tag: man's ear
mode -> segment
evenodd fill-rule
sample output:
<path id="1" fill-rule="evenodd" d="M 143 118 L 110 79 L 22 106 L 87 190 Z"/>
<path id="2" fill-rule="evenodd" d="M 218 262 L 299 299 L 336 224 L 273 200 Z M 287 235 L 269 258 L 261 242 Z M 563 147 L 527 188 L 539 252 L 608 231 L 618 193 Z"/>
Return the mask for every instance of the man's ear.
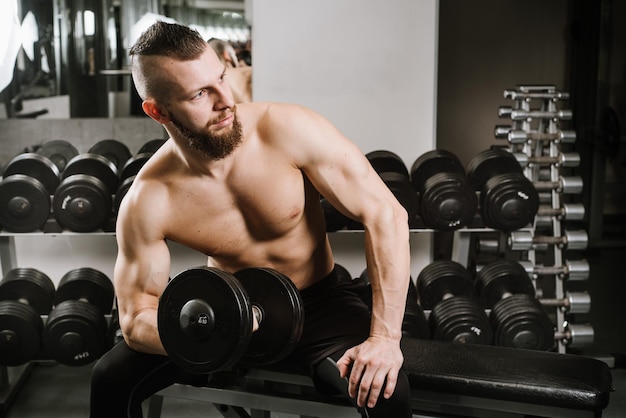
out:
<path id="1" fill-rule="evenodd" d="M 157 122 L 161 124 L 165 124 L 169 122 L 169 119 L 166 113 L 161 110 L 161 109 L 154 100 L 149 99 L 142 102 L 142 108 L 146 114 Z"/>

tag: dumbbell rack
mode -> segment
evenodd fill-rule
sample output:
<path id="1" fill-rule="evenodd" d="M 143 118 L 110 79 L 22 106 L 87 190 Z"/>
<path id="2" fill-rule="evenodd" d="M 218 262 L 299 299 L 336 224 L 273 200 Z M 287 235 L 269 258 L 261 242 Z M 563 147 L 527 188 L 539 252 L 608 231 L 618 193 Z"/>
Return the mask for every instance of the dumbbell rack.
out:
<path id="1" fill-rule="evenodd" d="M 538 249 L 541 245 L 533 245 L 521 255 L 531 266 L 531 274 L 538 294 L 545 298 L 543 287 L 539 288 L 537 284 L 537 274 L 532 272 L 541 257 L 553 266 L 545 270 L 555 272 L 547 275 L 543 279 L 553 280 L 554 301 L 565 301 L 567 296 L 564 281 L 567 262 L 563 250 L 567 242 L 563 243 L 564 230 L 563 225 L 565 204 L 564 199 L 563 171 L 568 164 L 564 164 L 565 147 L 575 141 L 575 132 L 561 129 L 561 122 L 572 119 L 572 111 L 559 109 L 559 103 L 569 99 L 569 93 L 559 91 L 552 85 L 520 85 L 514 90 L 504 90 L 504 97 L 514 101 L 514 107 L 503 106 L 498 109 L 498 117 L 511 119 L 511 125 L 495 127 L 495 138 L 507 138 L 509 151 L 522 157 L 525 162 L 524 173 L 534 184 L 550 184 L 554 185 L 547 193 L 543 193 L 540 210 L 530 231 L 533 238 L 537 235 L 550 234 L 541 241 L 548 243 L 546 252 L 540 255 Z M 561 303 L 555 303 L 554 312 L 556 329 L 555 336 L 558 352 L 564 353 L 576 329 L 580 331 L 577 336 L 584 343 L 593 339 L 593 329 L 588 325 L 576 326 L 568 323 L 566 319 L 567 308 Z M 586 244 L 586 233 L 578 231 L 585 236 L 581 240 L 583 244 L 573 249 L 583 249 Z M 579 209 L 576 216 L 569 217 L 579 221 L 584 215 L 584 207 L 581 214 Z M 549 222 L 542 222 L 543 214 L 548 214 Z"/>

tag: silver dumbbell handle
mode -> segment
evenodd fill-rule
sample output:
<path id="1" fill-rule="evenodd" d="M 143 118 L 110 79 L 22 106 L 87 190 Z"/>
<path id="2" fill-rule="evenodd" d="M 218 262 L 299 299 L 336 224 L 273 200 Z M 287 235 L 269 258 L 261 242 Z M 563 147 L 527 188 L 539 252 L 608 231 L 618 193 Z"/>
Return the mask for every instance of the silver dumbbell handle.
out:
<path id="1" fill-rule="evenodd" d="M 566 292 L 565 298 L 538 299 L 543 306 L 548 306 L 561 308 L 566 312 L 574 314 L 578 313 L 582 314 L 589 313 L 591 305 L 591 296 L 586 292 Z"/>
<path id="2" fill-rule="evenodd" d="M 589 345 L 594 342 L 594 328 L 589 324 L 572 324 L 566 323 L 564 331 L 560 332 L 555 332 L 555 339 L 562 342 L 571 347 L 580 347 Z"/>
<path id="3" fill-rule="evenodd" d="M 578 194 L 582 192 L 583 188 L 583 179 L 579 176 L 573 176 L 565 177 L 561 176 L 558 181 L 540 181 L 532 182 L 537 191 L 555 190 L 561 193 L 568 194 Z"/>
<path id="4" fill-rule="evenodd" d="M 567 260 L 563 266 L 551 266 L 535 265 L 531 262 L 526 260 L 519 261 L 519 262 L 530 276 L 559 276 L 563 278 L 566 278 L 571 281 L 583 281 L 588 279 L 590 270 L 589 263 L 585 260 Z"/>
<path id="5" fill-rule="evenodd" d="M 523 144 L 530 141 L 555 141 L 556 143 L 567 144 L 575 143 L 576 139 L 576 132 L 568 130 L 559 131 L 554 133 L 533 132 L 529 132 L 522 130 L 514 129 L 509 125 L 497 125 L 494 130 L 494 137 L 500 139 L 507 139 L 510 144 Z"/>
<path id="6" fill-rule="evenodd" d="M 585 213 L 585 208 L 583 204 L 577 203 L 567 203 L 559 208 L 555 208 L 548 206 L 541 205 L 537 212 L 537 216 L 554 216 L 560 219 L 573 221 L 574 220 L 583 220 Z"/>
<path id="7" fill-rule="evenodd" d="M 571 110 L 560 110 L 554 111 L 532 110 L 529 111 L 520 109 L 515 109 L 505 106 L 501 106 L 498 110 L 498 116 L 501 118 L 509 118 L 514 121 L 521 121 L 529 119 L 548 119 L 571 120 L 573 115 Z"/>
<path id="8" fill-rule="evenodd" d="M 509 234 L 508 241 L 509 248 L 514 251 L 528 251 L 541 244 L 552 245 L 557 245 L 561 247 L 566 247 L 571 250 L 583 250 L 587 248 L 588 238 L 588 233 L 584 230 L 566 230 L 563 236 L 558 237 L 550 236 L 533 236 L 530 231 L 522 230 L 517 231 L 513 231 Z"/>
<path id="9" fill-rule="evenodd" d="M 578 167 L 580 164 L 580 155 L 577 153 L 560 153 L 556 156 L 529 156 L 523 153 L 514 153 L 514 155 L 522 167 L 526 167 L 530 165 L 554 165 L 558 167 Z"/>

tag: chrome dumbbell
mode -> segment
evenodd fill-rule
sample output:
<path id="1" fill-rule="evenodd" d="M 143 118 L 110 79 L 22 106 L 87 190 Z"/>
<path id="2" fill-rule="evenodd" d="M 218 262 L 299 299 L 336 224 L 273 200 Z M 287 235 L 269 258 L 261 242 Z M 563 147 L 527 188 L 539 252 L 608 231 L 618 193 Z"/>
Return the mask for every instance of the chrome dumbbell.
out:
<path id="1" fill-rule="evenodd" d="M 582 192 L 583 188 L 583 179 L 579 176 L 560 176 L 558 180 L 554 181 L 538 181 L 532 182 L 535 188 L 538 192 L 555 190 L 560 193 L 567 194 L 578 194 Z"/>
<path id="2" fill-rule="evenodd" d="M 497 125 L 494 130 L 494 136 L 498 139 L 507 139 L 508 142 L 512 144 L 523 144 L 532 141 L 553 141 L 558 144 L 571 144 L 576 142 L 576 131 L 565 130 L 552 133 L 534 132 L 529 132 L 518 129 L 514 129 L 509 125 Z"/>
<path id="3" fill-rule="evenodd" d="M 520 121 L 538 119 L 548 120 L 552 119 L 559 120 L 571 120 L 573 115 L 572 110 L 557 110 L 553 111 L 535 110 L 529 110 L 517 109 L 507 106 L 500 106 L 498 109 L 498 116 L 501 118 L 509 118 L 514 121 Z"/>
<path id="4" fill-rule="evenodd" d="M 526 251 L 534 249 L 540 245 L 554 245 L 571 250 L 583 250 L 587 248 L 588 238 L 588 233 L 584 230 L 566 230 L 563 236 L 533 236 L 531 231 L 519 230 L 510 232 L 508 239 L 508 245 L 511 250 L 516 251 Z"/>
<path id="5" fill-rule="evenodd" d="M 544 298 L 538 299 L 543 306 L 555 307 L 560 309 L 564 312 L 575 314 L 584 314 L 589 313 L 591 305 L 591 298 L 588 292 L 566 292 L 565 298 Z"/>
<path id="6" fill-rule="evenodd" d="M 535 220 L 535 226 L 537 229 L 542 228 L 548 228 L 552 226 L 553 217 L 560 221 L 579 221 L 584 219 L 585 213 L 585 209 L 583 204 L 575 203 L 568 203 L 559 208 L 555 208 L 545 205 L 540 205 Z"/>
<path id="7" fill-rule="evenodd" d="M 558 167 L 578 167 L 580 164 L 580 155 L 577 153 L 560 153 L 555 156 L 529 156 L 523 153 L 514 153 L 514 155 L 522 167 L 526 167 L 536 165 L 540 165 L 544 166 L 549 165 L 554 165 Z"/>
<path id="8" fill-rule="evenodd" d="M 539 86 L 519 86 L 519 90 L 505 89 L 504 92 L 504 97 L 513 100 L 524 100 L 537 99 L 557 101 L 558 100 L 569 100 L 569 92 L 564 92 L 556 91 L 555 86 L 541 85 Z"/>
<path id="9" fill-rule="evenodd" d="M 588 279 L 590 270 L 589 263 L 585 260 L 566 260 L 564 265 L 560 266 L 554 266 L 534 265 L 532 262 L 525 260 L 519 262 L 531 277 L 546 276 L 555 275 L 562 279 L 567 279 L 571 281 L 583 281 Z"/>

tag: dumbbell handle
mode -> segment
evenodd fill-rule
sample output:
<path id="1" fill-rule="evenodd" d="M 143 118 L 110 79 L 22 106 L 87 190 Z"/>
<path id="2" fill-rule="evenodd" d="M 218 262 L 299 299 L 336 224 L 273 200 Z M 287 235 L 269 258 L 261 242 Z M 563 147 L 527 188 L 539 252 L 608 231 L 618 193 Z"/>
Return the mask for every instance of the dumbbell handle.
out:
<path id="1" fill-rule="evenodd" d="M 525 167 L 531 165 L 554 165 L 560 167 L 578 167 L 580 164 L 580 155 L 577 153 L 560 153 L 556 156 L 529 156 L 523 153 L 514 153 L 514 155 L 522 167 Z"/>
<path id="2" fill-rule="evenodd" d="M 564 236 L 534 236 L 528 231 L 515 231 L 511 232 L 508 238 L 508 243 L 511 250 L 532 250 L 535 246 L 543 244 L 561 246 L 573 250 L 583 250 L 587 248 L 588 236 L 586 230 L 576 230 L 570 231 L 566 230 Z"/>
<path id="3" fill-rule="evenodd" d="M 263 310 L 257 305 L 253 304 L 251 305 L 252 311 L 252 312 L 259 326 L 261 325 L 263 318 Z"/>
<path id="4" fill-rule="evenodd" d="M 508 117 L 515 121 L 520 121 L 528 119 L 550 119 L 571 120 L 573 115 L 571 110 L 544 111 L 540 110 L 534 110 L 530 111 L 518 109 L 514 109 L 506 106 L 501 106 L 498 110 L 498 116 L 501 118 Z"/>
<path id="5" fill-rule="evenodd" d="M 582 314 L 589 313 L 591 305 L 591 299 L 589 294 L 585 292 L 567 292 L 565 298 L 556 298 L 538 299 L 543 306 L 556 307 L 561 308 L 570 313 L 580 313 Z"/>
<path id="6" fill-rule="evenodd" d="M 565 92 L 549 92 L 544 90 L 542 91 L 529 91 L 529 92 L 514 90 L 504 90 L 504 98 L 515 100 L 534 99 L 563 100 L 569 100 L 569 93 Z"/>
<path id="7" fill-rule="evenodd" d="M 509 125 L 498 125 L 495 127 L 494 134 L 495 138 L 502 139 L 507 139 L 510 144 L 523 144 L 529 141 L 556 141 L 559 143 L 574 143 L 576 140 L 576 132 L 564 130 L 553 133 L 533 132 L 529 132 L 522 130 L 515 130 Z"/>
<path id="8" fill-rule="evenodd" d="M 559 192 L 567 194 L 577 194 L 582 192 L 583 186 L 583 179 L 579 176 L 573 176 L 565 177 L 561 176 L 558 181 L 537 181 L 532 183 L 537 191 L 543 191 L 556 190 Z"/>
<path id="9" fill-rule="evenodd" d="M 589 276 L 590 267 L 588 262 L 585 260 L 567 260 L 563 266 L 551 266 L 533 265 L 533 263 L 529 261 L 519 261 L 529 275 L 534 276 L 549 276 L 553 275 L 557 276 L 566 277 L 572 281 L 580 281 L 587 280 Z"/>
<path id="10" fill-rule="evenodd" d="M 585 209 L 583 204 L 575 203 L 567 203 L 559 208 L 555 208 L 548 206 L 540 205 L 536 216 L 555 216 L 561 219 L 574 220 L 583 220 L 585 213 Z"/>

